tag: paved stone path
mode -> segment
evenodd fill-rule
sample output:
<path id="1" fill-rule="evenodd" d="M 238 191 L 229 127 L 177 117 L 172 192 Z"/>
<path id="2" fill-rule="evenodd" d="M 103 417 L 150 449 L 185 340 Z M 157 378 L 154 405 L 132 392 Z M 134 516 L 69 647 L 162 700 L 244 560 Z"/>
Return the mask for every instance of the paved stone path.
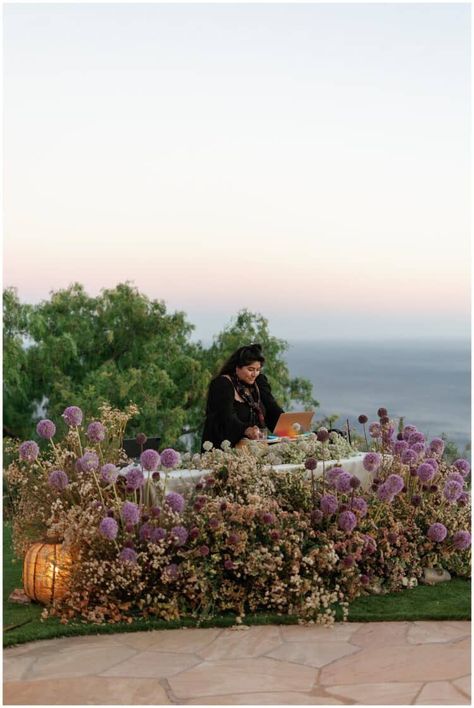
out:
<path id="1" fill-rule="evenodd" d="M 311 626 L 269 626 L 229 629 L 184 629 L 56 639 L 29 643 L 4 650 L 4 704 L 180 704 L 297 704 L 452 704 L 470 704 L 470 623 L 460 621 L 430 622 L 359 623 L 338 624 L 333 627 Z"/>

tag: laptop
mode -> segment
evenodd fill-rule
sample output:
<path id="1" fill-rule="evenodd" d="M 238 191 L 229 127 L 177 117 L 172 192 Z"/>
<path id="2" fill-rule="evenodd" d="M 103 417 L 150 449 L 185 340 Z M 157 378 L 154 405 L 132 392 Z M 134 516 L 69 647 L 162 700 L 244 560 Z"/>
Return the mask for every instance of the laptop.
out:
<path id="1" fill-rule="evenodd" d="M 302 433 L 309 432 L 311 421 L 314 415 L 314 411 L 306 411 L 302 412 L 290 412 L 282 413 L 279 418 L 272 434 L 278 437 L 296 437 Z M 293 426 L 299 424 L 299 429 L 295 430 Z"/>

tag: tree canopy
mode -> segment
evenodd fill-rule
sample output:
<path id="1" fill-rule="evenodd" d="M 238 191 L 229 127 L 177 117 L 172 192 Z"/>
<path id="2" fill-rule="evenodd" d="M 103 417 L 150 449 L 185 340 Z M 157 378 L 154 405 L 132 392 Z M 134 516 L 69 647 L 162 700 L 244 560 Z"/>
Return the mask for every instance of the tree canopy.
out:
<path id="1" fill-rule="evenodd" d="M 111 289 L 105 289 L 96 297 L 89 296 L 82 285 L 75 283 L 69 287 L 52 293 L 49 299 L 35 305 L 21 303 L 14 288 L 4 290 L 4 432 L 15 437 L 32 437 L 37 418 L 46 416 L 61 424 L 60 416 L 66 406 L 79 405 L 88 416 L 96 416 L 103 401 L 121 409 L 133 401 L 141 413 L 130 425 L 127 434 L 133 435 L 140 431 L 161 437 L 161 445 L 176 445 L 179 437 L 188 429 L 195 436 L 196 446 L 203 423 L 208 384 L 226 358 L 238 347 L 251 342 L 260 342 L 266 356 L 266 371 L 277 399 L 286 407 L 293 402 L 305 407 L 317 406 L 309 380 L 291 377 L 283 356 L 288 344 L 270 334 L 267 320 L 262 315 L 243 310 L 218 334 L 209 348 L 190 339 L 194 327 L 183 312 L 167 313 L 165 302 L 150 299 L 129 283 L 122 283 Z"/>

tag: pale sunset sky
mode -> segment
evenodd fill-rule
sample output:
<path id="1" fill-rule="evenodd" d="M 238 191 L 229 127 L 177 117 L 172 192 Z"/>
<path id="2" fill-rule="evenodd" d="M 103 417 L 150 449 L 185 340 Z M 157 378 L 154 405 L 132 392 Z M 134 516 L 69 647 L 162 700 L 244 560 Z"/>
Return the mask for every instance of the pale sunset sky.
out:
<path id="1" fill-rule="evenodd" d="M 271 333 L 290 340 L 316 340 L 329 337 L 355 338 L 468 337 L 470 317 L 470 139 L 470 5 L 462 4 L 4 4 L 4 287 L 15 286 L 23 301 L 36 302 L 77 280 L 92 294 L 128 279 L 151 298 L 163 299 L 170 310 L 185 310 L 199 338 L 210 339 L 244 306 L 269 318 Z"/>

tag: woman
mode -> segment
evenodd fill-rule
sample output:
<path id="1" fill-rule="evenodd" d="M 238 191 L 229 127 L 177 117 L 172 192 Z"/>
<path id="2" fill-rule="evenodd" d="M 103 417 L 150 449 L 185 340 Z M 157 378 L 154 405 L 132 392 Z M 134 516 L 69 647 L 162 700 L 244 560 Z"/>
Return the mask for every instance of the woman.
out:
<path id="1" fill-rule="evenodd" d="M 273 431 L 280 415 L 283 411 L 272 396 L 270 386 L 266 378 L 261 372 L 265 359 L 258 343 L 240 348 L 232 354 L 222 367 L 217 377 L 212 380 L 209 387 L 206 409 L 206 417 L 203 434 L 202 442 L 210 441 L 217 449 L 225 439 L 234 447 L 243 439 L 259 440 L 263 436 L 263 431 L 266 427 Z"/>

